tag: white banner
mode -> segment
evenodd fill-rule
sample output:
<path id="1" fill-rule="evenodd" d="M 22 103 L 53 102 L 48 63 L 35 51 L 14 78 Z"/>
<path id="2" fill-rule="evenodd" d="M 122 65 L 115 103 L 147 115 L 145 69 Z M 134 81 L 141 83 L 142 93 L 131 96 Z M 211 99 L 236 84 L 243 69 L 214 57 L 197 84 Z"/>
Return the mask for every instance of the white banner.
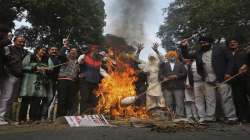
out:
<path id="1" fill-rule="evenodd" d="M 111 126 L 104 116 L 102 115 L 86 115 L 82 116 L 65 116 L 66 121 L 67 121 L 71 128 L 72 127 L 96 127 Z"/>

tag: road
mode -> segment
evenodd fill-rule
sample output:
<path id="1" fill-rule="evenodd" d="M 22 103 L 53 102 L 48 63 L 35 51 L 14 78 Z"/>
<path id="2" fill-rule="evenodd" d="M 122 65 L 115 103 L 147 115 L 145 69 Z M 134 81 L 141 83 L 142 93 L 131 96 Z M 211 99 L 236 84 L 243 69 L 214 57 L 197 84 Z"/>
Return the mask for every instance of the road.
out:
<path id="1" fill-rule="evenodd" d="M 243 140 L 250 140 L 250 125 L 235 125 L 231 126 L 229 125 L 215 124 L 211 124 L 208 128 L 199 130 L 186 130 L 177 132 L 165 133 L 153 131 L 149 128 L 140 128 L 124 127 L 102 128 L 79 128 L 59 127 L 61 128 L 48 126 L 38 127 L 16 127 L 12 126 L 12 127 L 3 128 L 3 126 L 0 127 L 0 140 L 197 140 L 236 140 L 234 139 Z"/>

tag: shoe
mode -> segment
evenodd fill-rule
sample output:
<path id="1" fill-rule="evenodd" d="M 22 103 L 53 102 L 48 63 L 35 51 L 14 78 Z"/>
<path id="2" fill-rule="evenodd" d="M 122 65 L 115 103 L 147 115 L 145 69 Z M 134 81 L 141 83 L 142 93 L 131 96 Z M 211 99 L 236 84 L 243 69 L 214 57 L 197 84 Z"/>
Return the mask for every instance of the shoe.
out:
<path id="1" fill-rule="evenodd" d="M 42 118 L 40 122 L 43 123 L 47 123 L 49 121 L 45 118 Z"/>
<path id="2" fill-rule="evenodd" d="M 3 119 L 0 118 L 0 126 L 3 125 L 8 125 L 8 122 Z"/>
<path id="3" fill-rule="evenodd" d="M 227 119 L 225 122 L 225 123 L 230 125 L 234 125 L 240 123 L 237 121 L 239 120 L 234 118 L 232 119 Z"/>
<path id="4" fill-rule="evenodd" d="M 216 119 L 210 119 L 206 118 L 205 121 L 207 123 L 215 123 L 216 121 Z"/>
<path id="5" fill-rule="evenodd" d="M 27 123 L 24 121 L 20 121 L 19 120 L 18 125 L 23 125 Z"/>
<path id="6" fill-rule="evenodd" d="M 205 119 L 201 118 L 198 120 L 198 123 L 202 125 L 202 124 L 206 124 L 206 123 Z"/>
<path id="7" fill-rule="evenodd" d="M 187 118 L 187 122 L 191 124 L 195 123 L 194 119 L 192 118 Z"/>

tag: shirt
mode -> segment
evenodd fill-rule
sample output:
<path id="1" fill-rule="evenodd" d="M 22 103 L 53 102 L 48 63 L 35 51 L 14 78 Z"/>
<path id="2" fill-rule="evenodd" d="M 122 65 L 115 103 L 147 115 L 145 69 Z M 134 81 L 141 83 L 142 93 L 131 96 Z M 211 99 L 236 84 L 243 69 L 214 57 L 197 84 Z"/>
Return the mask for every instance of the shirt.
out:
<path id="1" fill-rule="evenodd" d="M 193 78 L 194 82 L 201 81 L 202 79 L 202 77 L 198 74 L 197 69 L 196 61 L 194 61 L 191 66 L 192 74 L 193 74 Z"/>
<path id="2" fill-rule="evenodd" d="M 202 59 L 202 60 L 204 64 L 203 66 L 207 76 L 206 75 L 205 81 L 208 82 L 214 82 L 216 80 L 216 76 L 212 65 L 212 49 L 208 51 L 203 54 Z"/>
<path id="3" fill-rule="evenodd" d="M 175 70 L 174 69 L 175 63 L 172 63 L 170 62 L 171 71 Z"/>

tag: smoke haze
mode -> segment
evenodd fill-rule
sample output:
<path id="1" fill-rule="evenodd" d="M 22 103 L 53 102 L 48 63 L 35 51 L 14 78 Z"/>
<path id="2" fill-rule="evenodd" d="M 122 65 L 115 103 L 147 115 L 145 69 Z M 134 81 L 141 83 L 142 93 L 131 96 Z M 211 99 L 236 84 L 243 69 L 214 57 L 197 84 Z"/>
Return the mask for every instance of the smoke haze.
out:
<path id="1" fill-rule="evenodd" d="M 118 0 L 114 1 L 111 7 L 113 13 L 117 14 L 114 18 L 115 23 L 113 23 L 112 30 L 113 34 L 117 35 L 118 36 L 126 38 L 126 40 L 130 43 L 135 42 L 133 41 L 141 42 L 145 42 L 146 39 L 145 34 L 145 22 L 148 16 L 152 13 L 153 5 L 153 0 Z"/>
<path id="2" fill-rule="evenodd" d="M 160 24 L 163 22 L 164 17 L 162 14 L 162 9 L 167 7 L 172 0 L 104 0 L 105 4 L 105 8 L 107 15 L 106 21 L 106 25 L 104 29 L 105 34 L 111 34 L 126 38 L 129 43 L 135 41 L 141 42 L 145 44 L 145 49 L 143 49 L 139 59 L 147 60 L 149 54 L 153 54 L 153 50 L 151 48 L 153 42 L 161 42 L 159 38 L 157 38 L 156 33 L 158 32 Z M 160 52 L 163 54 L 166 53 L 164 49 L 160 48 Z M 140 28 L 134 28 L 139 27 Z"/>

